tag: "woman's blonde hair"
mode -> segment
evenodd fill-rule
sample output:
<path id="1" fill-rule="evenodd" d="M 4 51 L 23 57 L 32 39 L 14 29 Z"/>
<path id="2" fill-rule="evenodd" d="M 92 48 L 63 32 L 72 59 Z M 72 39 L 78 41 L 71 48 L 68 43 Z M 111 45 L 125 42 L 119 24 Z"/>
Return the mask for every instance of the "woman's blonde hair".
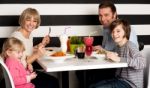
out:
<path id="1" fill-rule="evenodd" d="M 10 38 L 8 38 L 4 43 L 2 49 L 2 57 L 5 58 L 7 57 L 7 52 L 6 54 L 7 50 L 14 51 L 24 51 L 25 49 L 24 45 L 23 44 L 19 39 L 12 37 Z"/>
<path id="2" fill-rule="evenodd" d="M 34 20 L 38 21 L 37 22 L 36 29 L 40 26 L 41 20 L 40 16 L 37 10 L 33 8 L 29 8 L 25 9 L 22 13 L 19 18 L 19 23 L 21 27 L 23 27 L 25 22 L 27 19 L 31 19 L 33 16 Z"/>

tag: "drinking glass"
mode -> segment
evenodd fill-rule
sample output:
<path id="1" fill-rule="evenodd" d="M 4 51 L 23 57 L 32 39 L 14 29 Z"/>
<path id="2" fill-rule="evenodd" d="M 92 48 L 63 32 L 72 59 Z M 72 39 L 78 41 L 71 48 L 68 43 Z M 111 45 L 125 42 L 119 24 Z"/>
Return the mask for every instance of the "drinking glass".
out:
<path id="1" fill-rule="evenodd" d="M 93 37 L 84 37 L 84 43 L 86 47 L 85 49 L 85 53 L 88 58 L 91 56 L 92 52 L 93 51 L 92 46 L 94 39 Z"/>
<path id="2" fill-rule="evenodd" d="M 85 55 L 85 46 L 84 45 L 82 46 L 77 47 L 76 51 L 76 55 L 78 58 L 79 59 L 83 59 Z"/>

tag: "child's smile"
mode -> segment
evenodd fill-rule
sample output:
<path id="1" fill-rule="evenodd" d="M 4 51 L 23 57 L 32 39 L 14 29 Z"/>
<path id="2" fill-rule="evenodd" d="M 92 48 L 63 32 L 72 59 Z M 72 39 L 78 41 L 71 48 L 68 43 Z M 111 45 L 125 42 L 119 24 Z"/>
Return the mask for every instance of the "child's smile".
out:
<path id="1" fill-rule="evenodd" d="M 121 24 L 117 26 L 116 26 L 112 32 L 112 37 L 115 43 L 117 43 L 117 45 L 123 45 L 125 41 L 127 38 L 125 37 L 125 33 L 123 29 Z"/>

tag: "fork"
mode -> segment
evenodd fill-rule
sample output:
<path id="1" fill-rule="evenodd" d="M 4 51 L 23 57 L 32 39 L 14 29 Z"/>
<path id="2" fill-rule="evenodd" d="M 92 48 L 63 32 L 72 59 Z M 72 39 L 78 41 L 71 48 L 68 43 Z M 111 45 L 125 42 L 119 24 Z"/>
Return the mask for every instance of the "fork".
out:
<path id="1" fill-rule="evenodd" d="M 49 27 L 49 30 L 48 35 L 50 36 L 51 31 L 51 27 Z"/>

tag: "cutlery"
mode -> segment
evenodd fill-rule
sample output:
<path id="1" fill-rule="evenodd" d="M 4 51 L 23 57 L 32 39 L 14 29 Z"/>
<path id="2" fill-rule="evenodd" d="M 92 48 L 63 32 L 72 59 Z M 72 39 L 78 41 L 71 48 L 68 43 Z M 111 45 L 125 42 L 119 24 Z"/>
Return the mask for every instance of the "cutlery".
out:
<path id="1" fill-rule="evenodd" d="M 37 75 L 41 73 L 46 72 L 42 69 L 35 69 L 34 72 L 36 72 Z"/>
<path id="2" fill-rule="evenodd" d="M 49 27 L 49 31 L 48 35 L 50 36 L 51 31 L 51 27 Z"/>

